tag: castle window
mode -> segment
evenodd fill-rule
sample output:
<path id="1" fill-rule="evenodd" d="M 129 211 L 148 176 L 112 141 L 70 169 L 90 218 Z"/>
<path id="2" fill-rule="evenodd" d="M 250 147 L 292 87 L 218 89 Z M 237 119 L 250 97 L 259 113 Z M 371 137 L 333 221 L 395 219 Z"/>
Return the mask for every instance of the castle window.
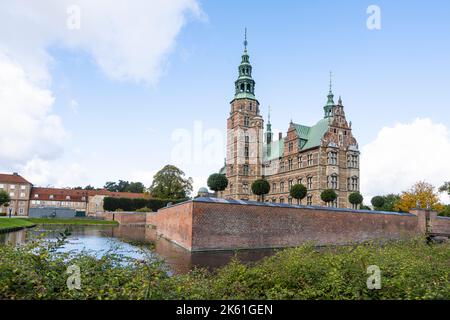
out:
<path id="1" fill-rule="evenodd" d="M 359 191 L 359 178 L 355 176 L 355 177 L 348 178 L 348 186 L 347 186 L 349 191 Z"/>
<path id="2" fill-rule="evenodd" d="M 249 192 L 248 184 L 246 183 L 244 183 L 243 186 L 243 192 L 244 194 L 248 194 Z"/>
<path id="3" fill-rule="evenodd" d="M 300 156 L 299 155 L 297 159 L 298 163 L 298 168 L 301 168 L 302 166 L 302 157 Z"/>
<path id="4" fill-rule="evenodd" d="M 245 158 L 249 158 L 249 147 L 247 144 L 244 149 L 245 156 L 244 154 Z"/>
<path id="5" fill-rule="evenodd" d="M 327 182 L 328 188 L 334 189 L 338 189 L 338 176 L 336 175 L 332 175 L 327 177 Z"/>
<path id="6" fill-rule="evenodd" d="M 244 139 L 245 143 L 247 143 L 248 145 L 249 141 L 249 136 L 247 135 L 245 135 Z"/>
<path id="7" fill-rule="evenodd" d="M 300 178 L 297 179 L 297 184 L 302 184 L 302 179 Z"/>
<path id="8" fill-rule="evenodd" d="M 308 166 L 312 166 L 313 164 L 313 154 L 308 154 L 307 158 L 307 162 Z"/>
<path id="9" fill-rule="evenodd" d="M 280 160 L 280 171 L 283 172 L 284 172 L 285 167 L 284 160 Z"/>
<path id="10" fill-rule="evenodd" d="M 312 195 L 308 195 L 307 198 L 307 205 L 310 206 L 312 205 Z"/>
<path id="11" fill-rule="evenodd" d="M 288 166 L 289 170 L 293 170 L 293 161 L 294 160 L 290 159 L 288 161 Z"/>
<path id="12" fill-rule="evenodd" d="M 332 207 L 337 208 L 338 206 L 338 196 L 334 201 L 330 203 L 330 207 Z"/>
<path id="13" fill-rule="evenodd" d="M 289 152 L 292 152 L 293 150 L 293 142 L 289 142 L 288 147 Z"/>
<path id="14" fill-rule="evenodd" d="M 359 156 L 354 154 L 349 154 L 347 157 L 347 166 L 350 168 L 358 168 L 359 164 Z"/>
<path id="15" fill-rule="evenodd" d="M 280 192 L 284 192 L 284 182 L 280 182 Z"/>
<path id="16" fill-rule="evenodd" d="M 245 89 L 245 85 L 243 84 L 241 84 L 240 89 L 240 90 L 242 93 Z"/>
<path id="17" fill-rule="evenodd" d="M 246 116 L 244 118 L 244 126 L 248 127 L 250 123 L 249 118 L 250 117 Z"/>
<path id="18" fill-rule="evenodd" d="M 247 175 L 245 176 L 249 175 L 249 167 L 248 165 L 244 165 L 243 168 L 243 175 Z"/>
<path id="19" fill-rule="evenodd" d="M 293 185 L 293 180 L 289 180 L 288 182 L 288 186 L 289 190 L 290 191 Z"/>
<path id="20" fill-rule="evenodd" d="M 277 188 L 277 186 L 275 182 L 272 184 L 272 192 L 275 193 Z"/>
<path id="21" fill-rule="evenodd" d="M 247 92 L 250 92 L 251 89 L 250 84 L 247 84 Z"/>
<path id="22" fill-rule="evenodd" d="M 310 191 L 312 189 L 313 183 L 313 179 L 312 177 L 308 177 L 307 180 L 307 187 Z"/>
<path id="23" fill-rule="evenodd" d="M 337 157 L 337 152 L 331 151 L 332 152 L 328 152 L 328 164 L 331 165 L 337 165 L 338 162 Z"/>
<path id="24" fill-rule="evenodd" d="M 250 103 L 249 106 L 249 110 L 252 111 L 253 109 L 252 103 Z"/>

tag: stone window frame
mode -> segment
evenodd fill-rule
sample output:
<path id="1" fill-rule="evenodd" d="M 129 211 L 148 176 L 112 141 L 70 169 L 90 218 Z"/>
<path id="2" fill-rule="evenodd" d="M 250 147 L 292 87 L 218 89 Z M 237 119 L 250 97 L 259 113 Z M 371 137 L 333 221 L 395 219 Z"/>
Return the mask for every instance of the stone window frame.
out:
<path id="1" fill-rule="evenodd" d="M 314 163 L 314 158 L 313 153 L 309 153 L 307 156 L 307 164 L 308 166 L 312 166 Z"/>
<path id="2" fill-rule="evenodd" d="M 328 176 L 327 177 L 327 188 L 329 189 L 338 190 L 339 188 L 339 178 L 337 174 L 334 173 Z"/>
<path id="3" fill-rule="evenodd" d="M 313 176 L 308 176 L 307 179 L 307 189 L 309 190 L 313 189 Z"/>
<path id="4" fill-rule="evenodd" d="M 312 206 L 313 200 L 313 196 L 312 194 L 308 194 L 307 197 L 307 204 L 308 206 Z"/>
<path id="5" fill-rule="evenodd" d="M 328 151 L 327 155 L 328 165 L 338 165 L 338 152 L 334 150 L 330 150 L 332 151 Z"/>

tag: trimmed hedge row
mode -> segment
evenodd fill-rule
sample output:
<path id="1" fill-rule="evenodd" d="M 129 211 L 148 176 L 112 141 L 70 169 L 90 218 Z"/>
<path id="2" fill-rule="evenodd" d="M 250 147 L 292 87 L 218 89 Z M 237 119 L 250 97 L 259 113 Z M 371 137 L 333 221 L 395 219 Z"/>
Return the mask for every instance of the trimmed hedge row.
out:
<path id="1" fill-rule="evenodd" d="M 138 199 L 121 198 L 105 197 L 104 202 L 103 209 L 106 211 L 115 211 L 119 210 L 128 211 L 135 211 L 146 207 L 150 209 L 154 212 L 161 208 L 165 207 L 170 201 L 174 204 L 182 202 L 188 199 L 180 199 L 176 200 L 166 199 L 152 199 L 136 198 Z"/>

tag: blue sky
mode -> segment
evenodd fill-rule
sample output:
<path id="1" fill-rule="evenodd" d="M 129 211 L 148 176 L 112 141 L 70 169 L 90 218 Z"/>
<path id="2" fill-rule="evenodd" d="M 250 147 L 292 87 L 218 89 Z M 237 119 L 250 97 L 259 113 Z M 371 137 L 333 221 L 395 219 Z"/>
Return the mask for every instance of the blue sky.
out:
<path id="1" fill-rule="evenodd" d="M 206 184 L 205 178 L 220 167 L 222 163 L 194 163 L 186 159 L 173 159 L 173 132 L 178 129 L 193 130 L 195 121 L 201 122 L 204 129 L 222 130 L 225 135 L 226 123 L 241 55 L 244 27 L 248 28 L 249 52 L 256 84 L 256 94 L 266 119 L 268 104 L 272 107 L 272 126 L 285 134 L 289 120 L 311 126 L 322 117 L 328 86 L 329 70 L 334 72 L 333 89 L 336 96 L 342 95 L 348 119 L 352 121 L 355 135 L 361 148 L 376 142 L 383 128 L 398 128 L 399 124 L 408 125 L 411 131 L 417 133 L 417 128 L 427 128 L 414 122 L 417 118 L 430 120 L 431 128 L 442 125 L 437 137 L 449 137 L 446 129 L 450 124 L 449 102 L 450 74 L 450 3 L 446 1 L 324 1 L 231 1 L 197 1 L 200 12 L 183 11 L 183 24 L 171 39 L 171 47 L 157 57 L 160 74 L 150 81 L 143 79 L 124 80 L 111 77 L 98 62 L 91 45 L 68 45 L 69 40 L 56 36 L 42 46 L 52 60 L 45 65 L 51 81 L 44 88 L 50 91 L 55 99 L 50 112 L 59 117 L 68 135 L 57 154 L 47 159 L 53 165 L 68 168 L 75 164 L 76 173 L 62 180 L 49 173 L 36 177 L 40 184 L 93 184 L 101 187 L 106 180 L 137 179 L 149 184 L 153 174 L 165 164 L 175 162 L 190 176 L 194 177 L 195 187 Z M 14 162 L 0 162 L 1 171 L 21 170 L 31 174 L 33 166 L 27 166 L 27 162 L 38 157 L 34 154 Z M 381 30 L 369 30 L 365 24 L 369 16 L 366 12 L 369 5 L 377 5 L 381 10 Z M 416 150 L 403 150 L 397 154 L 382 155 L 403 158 L 427 150 L 427 145 L 417 145 Z M 414 179 L 421 179 L 419 162 L 411 179 L 392 187 L 392 191 L 398 192 Z M 159 41 L 144 33 L 133 50 L 140 51 L 139 43 Z M 16 49 L 5 48 L 9 57 L 21 63 Z M 432 174 L 424 173 L 423 178 L 438 184 L 440 180 Z M 387 186 L 383 189 L 367 190 L 368 194 L 391 191 Z M 436 136 L 420 137 L 425 143 Z M 155 10 L 165 2 L 154 3 Z M 374 166 L 373 160 L 368 160 L 367 166 Z M 142 47 L 144 57 L 149 47 Z"/>

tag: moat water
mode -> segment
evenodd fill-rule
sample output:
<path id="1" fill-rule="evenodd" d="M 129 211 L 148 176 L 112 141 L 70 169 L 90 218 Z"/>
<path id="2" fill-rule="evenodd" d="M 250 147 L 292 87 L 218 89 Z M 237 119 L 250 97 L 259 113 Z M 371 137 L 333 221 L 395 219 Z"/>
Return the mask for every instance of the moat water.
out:
<path id="1" fill-rule="evenodd" d="M 142 259 L 162 258 L 171 272 L 180 274 L 185 273 L 198 267 L 214 270 L 227 264 L 234 257 L 245 263 L 255 262 L 275 253 L 275 250 L 246 250 L 232 251 L 200 252 L 192 253 L 163 238 L 157 237 L 154 230 L 146 227 L 124 226 L 55 226 L 47 225 L 5 234 L 0 234 L 0 245 L 8 243 L 16 245 L 23 244 L 42 234 L 49 240 L 56 239 L 67 227 L 71 232 L 62 250 L 80 252 L 84 250 L 95 256 L 99 257 L 108 252 L 118 253 L 131 258 Z"/>

